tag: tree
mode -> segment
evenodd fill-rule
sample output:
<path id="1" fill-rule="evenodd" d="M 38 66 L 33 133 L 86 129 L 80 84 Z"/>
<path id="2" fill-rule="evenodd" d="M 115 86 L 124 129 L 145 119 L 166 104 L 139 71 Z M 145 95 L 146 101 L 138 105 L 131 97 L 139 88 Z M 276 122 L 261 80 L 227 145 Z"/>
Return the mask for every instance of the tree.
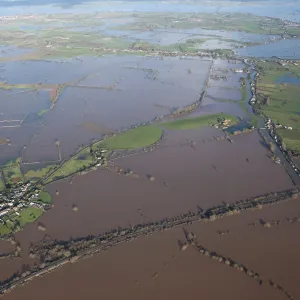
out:
<path id="1" fill-rule="evenodd" d="M 276 148 L 275 149 L 275 145 L 271 142 L 269 144 L 269 148 L 272 153 L 274 153 Z"/>
<path id="2" fill-rule="evenodd" d="M 288 151 L 287 150 L 286 146 L 284 142 L 282 142 L 282 148 L 284 151 Z"/>

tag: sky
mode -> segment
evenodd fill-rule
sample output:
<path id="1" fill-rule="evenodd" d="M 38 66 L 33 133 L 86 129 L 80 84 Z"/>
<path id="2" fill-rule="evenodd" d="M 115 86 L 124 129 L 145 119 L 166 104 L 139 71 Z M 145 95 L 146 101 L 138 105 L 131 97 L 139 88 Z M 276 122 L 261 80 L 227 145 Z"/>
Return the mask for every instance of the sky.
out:
<path id="1" fill-rule="evenodd" d="M 88 3 L 86 2 L 91 2 L 91 0 L 0 0 L 0 6 L 4 7 L 23 6 L 35 6 L 52 5 L 56 5 L 62 7 L 66 7 L 66 8 L 81 4 Z M 129 2 L 146 2 L 144 1 L 151 2 L 163 2 L 160 0 L 126 0 Z M 204 0 L 180 0 L 182 1 L 177 1 L 182 3 L 187 2 L 208 2 Z M 226 1 L 239 2 L 249 2 L 253 0 L 228 0 Z M 258 1 L 263 2 L 273 1 L 275 0 L 260 0 Z M 104 0 L 99 0 L 95 2 L 97 2 L 102 3 L 106 1 Z M 168 2 L 168 1 L 172 2 L 172 0 L 164 0 L 164 2 Z M 299 2 L 300 0 L 294 0 L 295 2 Z M 278 2 L 282 2 L 282 0 L 277 0 Z M 109 0 L 112 1 L 118 1 L 116 0 Z M 219 0 L 213 0 L 216 1 L 221 1 Z"/>

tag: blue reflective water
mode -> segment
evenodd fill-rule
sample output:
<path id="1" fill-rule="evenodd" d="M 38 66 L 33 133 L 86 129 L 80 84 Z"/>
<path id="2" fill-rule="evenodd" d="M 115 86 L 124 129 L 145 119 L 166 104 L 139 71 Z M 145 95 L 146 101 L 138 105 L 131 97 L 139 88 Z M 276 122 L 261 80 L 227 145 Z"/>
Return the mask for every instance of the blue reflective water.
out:
<path id="1" fill-rule="evenodd" d="M 266 57 L 264 58 L 279 57 L 285 59 L 300 59 L 300 39 L 289 39 L 287 40 L 282 40 L 274 43 L 266 44 L 238 49 L 235 51 L 237 55 L 241 56 L 258 57 Z"/>
<path id="2" fill-rule="evenodd" d="M 245 129 L 249 129 L 250 127 L 249 123 L 245 121 L 241 121 L 241 122 L 235 125 L 231 126 L 224 130 L 229 133 L 234 134 L 234 132 L 239 131 L 243 131 Z"/>
<path id="3" fill-rule="evenodd" d="M 300 84 L 300 77 L 295 76 L 295 75 L 291 73 L 280 77 L 276 80 L 276 83 L 283 83 L 296 84 Z"/>

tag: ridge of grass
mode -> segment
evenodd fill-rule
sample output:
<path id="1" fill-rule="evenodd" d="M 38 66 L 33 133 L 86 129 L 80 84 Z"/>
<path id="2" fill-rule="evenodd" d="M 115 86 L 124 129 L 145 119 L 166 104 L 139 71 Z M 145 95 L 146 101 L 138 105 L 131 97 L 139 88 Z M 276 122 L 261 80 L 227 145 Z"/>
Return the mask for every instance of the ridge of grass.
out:
<path id="1" fill-rule="evenodd" d="M 162 134 L 162 130 L 159 126 L 155 125 L 150 125 L 146 126 L 141 126 L 133 129 L 121 134 L 109 138 L 101 143 L 101 146 L 110 150 L 119 149 L 138 149 L 144 147 L 150 146 L 156 142 L 161 138 Z"/>
<path id="2" fill-rule="evenodd" d="M 238 117 L 223 113 L 217 113 L 219 114 L 215 114 L 200 116 L 201 117 L 183 119 L 162 123 L 162 126 L 166 128 L 166 129 L 177 130 L 186 130 L 198 128 L 211 126 L 219 122 L 217 121 L 220 120 L 224 120 L 226 119 L 231 121 L 232 125 L 238 122 Z"/>

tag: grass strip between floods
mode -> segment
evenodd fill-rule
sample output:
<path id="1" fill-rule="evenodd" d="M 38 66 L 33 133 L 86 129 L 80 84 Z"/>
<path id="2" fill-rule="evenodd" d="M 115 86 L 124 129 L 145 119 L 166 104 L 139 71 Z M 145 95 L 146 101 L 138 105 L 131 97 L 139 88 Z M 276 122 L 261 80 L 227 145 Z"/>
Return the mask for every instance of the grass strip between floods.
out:
<path id="1" fill-rule="evenodd" d="M 47 175 L 55 166 L 53 165 L 39 169 L 35 170 L 30 170 L 24 174 L 25 179 L 27 180 L 40 179 Z"/>
<path id="2" fill-rule="evenodd" d="M 222 113 L 217 113 L 219 114 L 215 114 L 200 116 L 201 117 L 182 119 L 164 123 L 162 124 L 166 129 L 177 130 L 186 130 L 193 129 L 201 127 L 213 126 L 213 125 L 223 121 L 226 120 L 230 121 L 231 125 L 235 124 L 238 122 L 238 118 L 234 116 L 228 114 Z"/>
<path id="3" fill-rule="evenodd" d="M 112 137 L 102 142 L 101 141 L 101 146 L 110 150 L 119 149 L 136 149 L 149 146 L 155 143 L 161 138 L 162 134 L 162 130 L 159 126 L 153 125 L 147 126 L 141 126 L 133 129 L 121 134 Z"/>
<path id="4" fill-rule="evenodd" d="M 144 147 L 150 146 L 156 142 L 161 138 L 162 134 L 162 130 L 159 126 L 155 125 L 150 125 L 146 126 L 141 126 L 111 137 L 103 141 L 97 142 L 91 147 L 94 149 L 100 148 L 108 150 L 106 156 L 109 152 L 109 150 L 121 149 L 138 149 Z M 94 156 L 90 153 L 90 147 L 87 147 L 75 155 L 55 172 L 47 179 L 46 184 L 54 180 L 63 178 L 84 170 L 96 164 L 96 160 Z"/>

